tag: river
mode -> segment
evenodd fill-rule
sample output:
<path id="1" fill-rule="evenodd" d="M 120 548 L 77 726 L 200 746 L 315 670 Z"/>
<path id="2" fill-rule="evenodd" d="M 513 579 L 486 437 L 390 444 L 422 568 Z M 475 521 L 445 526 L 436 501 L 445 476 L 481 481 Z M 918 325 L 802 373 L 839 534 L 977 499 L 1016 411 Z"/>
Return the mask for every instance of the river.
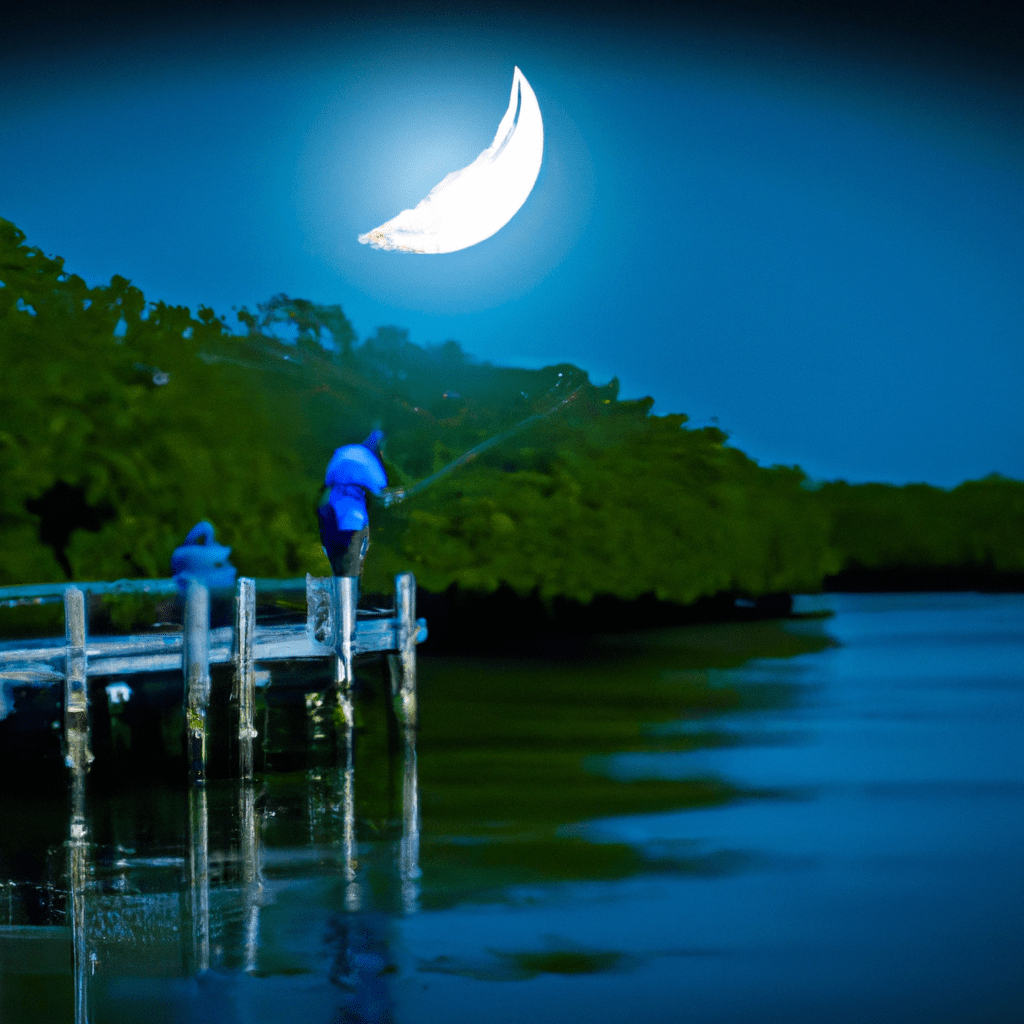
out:
<path id="1" fill-rule="evenodd" d="M 421 729 L 413 745 L 390 733 L 373 669 L 367 674 L 352 775 L 357 862 L 350 877 L 343 855 L 346 774 L 323 734 L 329 727 L 314 698 L 269 703 L 262 720 L 265 771 L 255 790 L 211 781 L 201 805 L 181 787 L 125 782 L 90 797 L 88 865 L 83 886 L 89 1020 L 96 1022 L 480 1022 L 822 1022 L 1018 1022 L 1024 1012 L 1024 595 L 868 594 L 801 596 L 793 620 L 681 627 L 574 641 L 563 658 L 420 658 Z M 7 918 L 0 907 L 0 1020 L 73 1019 L 65 853 L 67 799 L 1 796 L 0 881 L 7 885 Z M 195 842 L 204 839 L 206 905 L 197 900 Z"/>

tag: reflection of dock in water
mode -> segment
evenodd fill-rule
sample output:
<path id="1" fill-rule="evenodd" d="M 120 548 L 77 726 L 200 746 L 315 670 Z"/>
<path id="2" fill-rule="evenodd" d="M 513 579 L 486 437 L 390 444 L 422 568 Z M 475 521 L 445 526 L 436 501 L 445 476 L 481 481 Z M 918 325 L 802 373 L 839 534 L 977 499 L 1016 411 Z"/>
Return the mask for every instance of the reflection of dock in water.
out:
<path id="1" fill-rule="evenodd" d="M 338 890 L 335 965 L 330 975 L 346 998 L 359 1002 L 366 945 L 374 946 L 373 926 L 357 923 L 380 902 L 382 880 L 360 864 L 357 820 L 376 818 L 374 850 L 390 849 L 389 910 L 414 911 L 418 900 L 419 815 L 415 739 L 415 647 L 425 628 L 415 617 L 414 580 L 398 577 L 394 614 L 357 615 L 346 579 L 307 580 L 307 621 L 304 628 L 256 625 L 253 581 L 238 580 L 235 623 L 228 641 L 208 626 L 208 596 L 194 584 L 187 597 L 185 629 L 176 651 L 147 649 L 151 638 L 105 638 L 94 644 L 86 638 L 83 594 L 72 587 L 65 594 L 66 638 L 57 656 L 52 645 L 33 660 L 7 658 L 0 671 L 13 668 L 21 682 L 63 670 L 65 760 L 70 771 L 71 795 L 62 886 L 52 871 L 50 881 L 33 887 L 12 880 L 0 889 L 0 969 L 10 981 L 46 945 L 47 971 L 69 977 L 76 1024 L 89 1021 L 90 991 L 119 977 L 189 977 L 212 969 L 260 974 L 262 960 L 274 957 L 273 938 L 260 923 L 276 892 L 309 882 L 310 874 Z M 163 809 L 171 808 L 176 824 L 162 826 L 179 838 L 161 848 L 137 842 L 147 827 L 111 810 L 118 798 L 107 798 L 100 821 L 89 818 L 98 805 L 87 796 L 87 778 L 92 760 L 88 680 L 115 664 L 119 678 L 134 672 L 165 671 L 172 656 L 182 672 L 189 786 L 163 792 Z M 387 764 L 365 765 L 390 779 L 388 805 L 357 811 L 357 767 L 361 767 L 356 732 L 356 656 L 375 651 L 385 653 L 388 677 L 381 694 L 388 740 Z M 270 713 L 283 734 L 304 738 L 289 755 L 305 762 L 305 771 L 272 772 L 254 783 L 256 675 L 262 661 L 309 659 L 307 672 L 292 666 L 285 685 L 303 699 L 282 701 L 269 712 L 264 696 L 263 740 Z M 206 782 L 210 664 L 218 659 L 234 664 L 230 718 L 235 779 Z M 28 890 L 51 910 L 29 912 Z M 329 675 L 316 670 L 326 656 L 332 667 Z M 294 815 L 301 806 L 305 819 L 297 830 Z M 296 785 L 302 786 L 304 799 L 294 800 Z"/>

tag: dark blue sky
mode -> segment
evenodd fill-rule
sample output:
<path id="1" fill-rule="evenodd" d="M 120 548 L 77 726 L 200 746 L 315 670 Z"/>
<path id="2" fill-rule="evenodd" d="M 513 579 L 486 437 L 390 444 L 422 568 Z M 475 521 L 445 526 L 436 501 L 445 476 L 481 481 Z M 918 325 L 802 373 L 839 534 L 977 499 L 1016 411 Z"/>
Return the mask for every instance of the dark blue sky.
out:
<path id="1" fill-rule="evenodd" d="M 636 19 L 627 7 L 494 8 L 483 16 L 427 8 L 338 15 L 334 6 L 40 5 L 12 29 L 14 55 L 0 75 L 0 213 L 92 284 L 122 273 L 155 299 L 225 312 L 279 292 L 343 306 L 363 338 L 385 323 L 407 327 L 419 344 L 456 338 L 476 357 L 511 366 L 577 362 L 599 383 L 618 375 L 624 397 L 655 396 L 657 412 L 687 412 L 698 426 L 716 420 L 736 444 L 764 463 L 798 463 L 814 478 L 953 484 L 994 471 L 1024 479 L 1024 117 L 1019 16 L 994 4 L 983 19 L 964 4 L 729 4 L 702 4 L 702 14 Z M 480 245 L 449 256 L 414 256 L 360 247 L 355 237 L 388 219 L 489 145 L 506 104 L 514 64 L 530 79 L 545 118 L 546 158 L 531 198 L 507 227 Z"/>

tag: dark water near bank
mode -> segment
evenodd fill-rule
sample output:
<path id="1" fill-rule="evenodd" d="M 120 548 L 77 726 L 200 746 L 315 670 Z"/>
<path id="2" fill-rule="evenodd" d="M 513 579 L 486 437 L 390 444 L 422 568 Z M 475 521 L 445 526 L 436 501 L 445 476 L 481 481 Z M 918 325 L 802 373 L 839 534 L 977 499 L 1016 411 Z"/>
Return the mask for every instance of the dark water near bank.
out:
<path id="1" fill-rule="evenodd" d="M 412 748 L 389 728 L 375 668 L 367 667 L 352 777 L 358 860 L 354 879 L 344 873 L 345 763 L 315 697 L 272 701 L 263 722 L 267 771 L 249 793 L 228 780 L 209 784 L 202 807 L 180 787 L 132 782 L 90 795 L 88 865 L 83 889 L 89 1018 L 97 1022 L 498 1022 L 584 1020 L 599 1022 L 1018 1022 L 1024 1012 L 1024 595 L 864 595 L 801 598 L 797 610 L 835 610 L 833 618 L 679 628 L 607 637 L 566 660 L 420 658 L 421 730 Z M 0 796 L 0 1021 L 73 1020 L 67 864 L 68 800 Z M 205 822 L 208 892 L 198 882 L 194 861 L 200 811 Z"/>

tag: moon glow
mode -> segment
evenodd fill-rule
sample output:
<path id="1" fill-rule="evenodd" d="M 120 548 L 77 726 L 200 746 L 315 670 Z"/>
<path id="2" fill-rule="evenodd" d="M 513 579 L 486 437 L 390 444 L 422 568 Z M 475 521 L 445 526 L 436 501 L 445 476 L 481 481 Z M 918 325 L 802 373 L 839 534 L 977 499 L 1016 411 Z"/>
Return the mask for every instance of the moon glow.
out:
<path id="1" fill-rule="evenodd" d="M 378 249 L 425 254 L 443 254 L 470 247 L 492 236 L 508 223 L 526 201 L 538 177 L 543 155 L 543 124 L 536 96 L 519 68 L 515 67 L 509 106 L 499 125 L 493 141 L 470 165 L 449 174 L 413 209 L 406 209 L 384 224 L 358 237 L 358 241 Z"/>

